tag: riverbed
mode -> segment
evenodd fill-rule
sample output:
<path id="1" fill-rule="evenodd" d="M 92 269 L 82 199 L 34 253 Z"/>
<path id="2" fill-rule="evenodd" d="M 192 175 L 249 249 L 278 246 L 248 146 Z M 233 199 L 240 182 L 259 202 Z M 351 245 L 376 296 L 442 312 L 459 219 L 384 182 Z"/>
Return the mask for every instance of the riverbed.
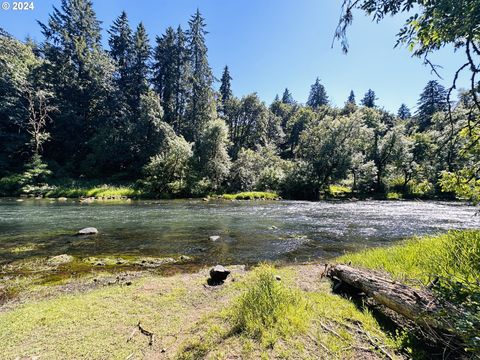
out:
<path id="1" fill-rule="evenodd" d="M 417 235 L 442 233 L 452 229 L 480 228 L 480 216 L 475 216 L 476 208 L 462 203 L 423 201 L 342 201 L 320 202 L 284 201 L 219 201 L 183 200 L 80 203 L 74 200 L 26 199 L 0 198 L 0 264 L 12 261 L 42 256 L 52 256 L 64 253 L 80 257 L 109 255 L 162 256 L 188 255 L 198 264 L 251 264 L 263 261 L 295 262 L 320 259 L 326 260 L 341 254 L 370 247 L 389 245 L 397 241 Z M 98 235 L 88 237 L 76 236 L 77 230 L 90 226 L 96 227 L 99 231 Z M 219 236 L 216 241 L 211 241 L 210 236 Z"/>

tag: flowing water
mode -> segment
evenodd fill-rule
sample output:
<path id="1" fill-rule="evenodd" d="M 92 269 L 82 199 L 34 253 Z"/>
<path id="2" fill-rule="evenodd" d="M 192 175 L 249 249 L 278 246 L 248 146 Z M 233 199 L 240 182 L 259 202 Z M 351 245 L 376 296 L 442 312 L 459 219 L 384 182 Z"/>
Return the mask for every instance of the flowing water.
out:
<path id="1" fill-rule="evenodd" d="M 458 203 L 403 201 L 317 202 L 283 201 L 276 202 L 262 201 L 246 202 L 183 200 L 157 201 L 136 201 L 121 203 L 101 203 L 81 204 L 74 201 L 0 199 L 0 263 L 37 256 L 50 256 L 64 253 L 81 256 L 122 255 L 169 256 L 182 254 L 191 256 L 200 264 L 231 263 L 253 263 L 265 260 L 275 260 L 287 262 L 330 258 L 348 251 L 389 244 L 411 236 L 444 232 L 450 229 L 480 228 L 480 217 L 475 215 L 476 208 Z M 90 237 L 74 236 L 78 230 L 89 225 L 98 228 L 100 234 Z M 217 241 L 210 240 L 210 236 L 220 236 Z"/>

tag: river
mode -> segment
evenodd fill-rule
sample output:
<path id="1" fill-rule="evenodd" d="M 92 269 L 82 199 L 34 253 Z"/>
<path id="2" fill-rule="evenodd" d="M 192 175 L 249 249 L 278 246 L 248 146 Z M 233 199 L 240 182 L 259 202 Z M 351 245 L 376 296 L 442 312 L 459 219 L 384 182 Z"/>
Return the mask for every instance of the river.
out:
<path id="1" fill-rule="evenodd" d="M 231 263 L 254 263 L 265 260 L 288 262 L 331 258 L 340 254 L 369 247 L 386 245 L 411 236 L 445 232 L 451 229 L 480 228 L 480 217 L 475 215 L 476 208 L 459 203 L 410 201 L 361 201 L 357 202 L 341 201 L 330 202 L 268 201 L 215 201 L 205 202 L 198 200 L 138 201 L 119 203 L 101 203 L 82 204 L 72 200 L 67 201 L 0 198 L 0 264 L 14 260 L 40 256 L 50 256 L 64 253 L 80 256 L 122 255 L 163 256 L 183 254 L 193 257 L 200 264 Z M 81 237 L 74 235 L 78 230 L 89 225 L 98 228 L 100 234 L 90 237 Z M 210 240 L 210 236 L 220 236 L 217 241 Z"/>

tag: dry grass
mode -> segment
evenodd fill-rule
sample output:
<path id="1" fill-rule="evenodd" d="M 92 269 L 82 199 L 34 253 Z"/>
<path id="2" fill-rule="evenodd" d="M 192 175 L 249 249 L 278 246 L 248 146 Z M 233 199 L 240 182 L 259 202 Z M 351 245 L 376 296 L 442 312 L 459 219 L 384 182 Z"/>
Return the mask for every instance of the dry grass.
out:
<path id="1" fill-rule="evenodd" d="M 33 290 L 25 303 L 5 308 L 0 314 L 0 352 L 4 358 L 28 357 L 37 356 L 48 359 L 123 359 L 128 358 L 166 359 L 285 358 L 326 358 L 330 359 L 367 358 L 382 358 L 382 353 L 368 340 L 367 336 L 357 332 L 357 327 L 393 354 L 397 344 L 386 336 L 371 315 L 360 311 L 349 301 L 330 293 L 330 284 L 318 277 L 322 267 L 311 265 L 278 269 L 268 268 L 269 276 L 274 272 L 282 277 L 281 285 L 286 294 L 296 294 L 306 306 L 301 312 L 293 311 L 294 315 L 303 314 L 301 331 L 285 331 L 267 332 L 263 340 L 246 332 L 239 332 L 232 317 L 232 311 L 238 304 L 238 299 L 245 298 L 265 271 L 262 267 L 246 277 L 241 267 L 235 267 L 230 280 L 220 287 L 206 287 L 207 269 L 191 274 L 178 274 L 167 277 L 146 273 L 139 277 L 132 278 L 132 284 L 118 283 L 93 287 L 79 287 L 74 291 L 66 294 L 60 290 L 73 284 L 66 284 L 55 287 L 55 292 L 46 297 L 40 296 L 40 289 Z M 127 342 L 138 321 L 148 330 L 155 334 L 156 340 L 153 346 L 148 346 L 148 338 L 138 332 Z M 281 326 L 290 326 L 287 319 Z M 71 280 L 93 282 L 92 277 L 87 280 Z"/>

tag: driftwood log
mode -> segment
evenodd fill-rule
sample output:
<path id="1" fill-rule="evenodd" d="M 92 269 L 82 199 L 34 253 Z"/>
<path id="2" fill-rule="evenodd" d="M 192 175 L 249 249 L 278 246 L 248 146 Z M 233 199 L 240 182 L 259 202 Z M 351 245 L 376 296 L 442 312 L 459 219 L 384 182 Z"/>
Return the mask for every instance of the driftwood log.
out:
<path id="1" fill-rule="evenodd" d="M 346 265 L 334 265 L 332 266 L 326 266 L 325 275 L 330 278 L 335 282 L 345 283 L 354 288 L 359 290 L 375 300 L 378 303 L 392 310 L 410 320 L 425 329 L 432 330 L 438 330 L 444 333 L 451 333 L 451 326 L 446 319 L 445 315 L 454 311 L 458 311 L 452 305 L 446 304 L 440 301 L 427 289 L 415 289 L 406 285 L 393 280 L 380 273 L 368 270 L 356 268 Z"/>

